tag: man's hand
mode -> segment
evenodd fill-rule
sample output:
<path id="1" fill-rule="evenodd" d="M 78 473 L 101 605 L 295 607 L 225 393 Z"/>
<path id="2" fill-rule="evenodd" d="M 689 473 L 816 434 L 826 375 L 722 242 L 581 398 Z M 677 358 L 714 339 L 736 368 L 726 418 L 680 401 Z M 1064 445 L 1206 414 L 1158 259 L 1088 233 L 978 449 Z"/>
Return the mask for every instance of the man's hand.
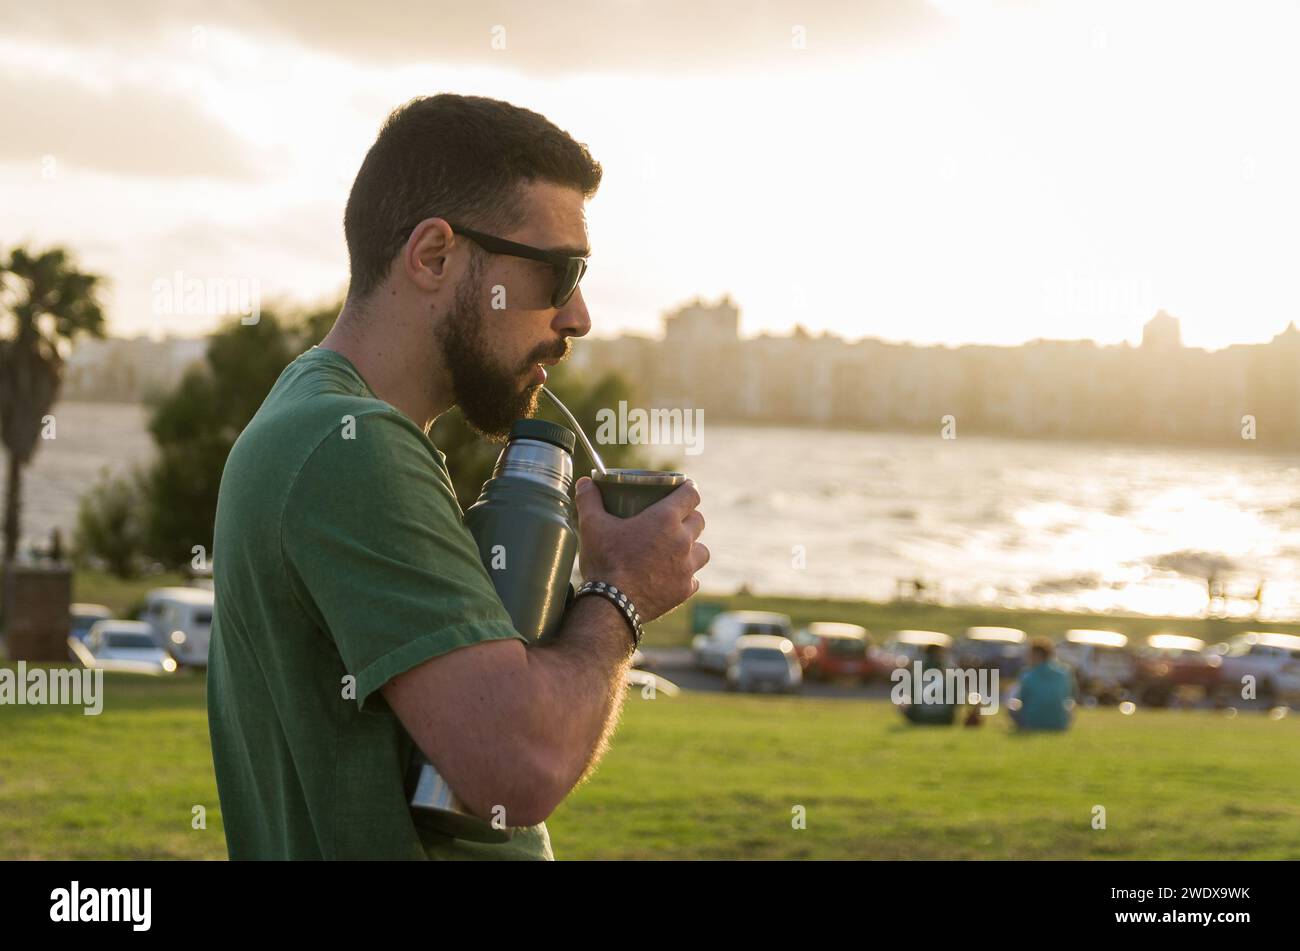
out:
<path id="1" fill-rule="evenodd" d="M 469 645 L 427 661 L 383 685 L 383 695 L 420 748 L 471 811 L 486 819 L 503 806 L 509 825 L 531 825 L 544 820 L 600 758 L 616 722 L 625 691 L 624 676 L 629 660 L 628 630 L 620 613 L 601 598 L 582 598 L 568 608 L 557 637 L 549 644 L 527 646 L 515 639 Z M 585 476 L 576 484 L 584 576 L 609 582 L 628 592 L 645 622 L 672 610 L 699 588 L 693 574 L 708 561 L 709 551 L 696 540 L 704 527 L 697 490 L 690 481 L 632 519 L 621 519 L 604 511 L 598 488 Z"/>
<path id="2" fill-rule="evenodd" d="M 709 561 L 710 552 L 698 539 L 706 523 L 697 508 L 701 499 L 693 481 L 688 480 L 663 499 L 631 518 L 620 518 L 605 511 L 598 486 L 588 477 L 579 478 L 575 490 L 580 536 L 580 566 L 584 579 L 604 581 L 621 589 L 631 598 L 643 622 L 650 622 L 674 609 L 697 591 L 700 583 L 693 575 Z"/>

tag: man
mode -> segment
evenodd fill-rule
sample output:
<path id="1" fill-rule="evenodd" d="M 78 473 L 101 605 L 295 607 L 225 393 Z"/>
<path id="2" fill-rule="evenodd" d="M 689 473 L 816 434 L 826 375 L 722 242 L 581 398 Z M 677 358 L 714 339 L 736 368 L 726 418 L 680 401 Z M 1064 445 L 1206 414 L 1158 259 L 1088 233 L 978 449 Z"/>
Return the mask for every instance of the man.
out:
<path id="1" fill-rule="evenodd" d="M 903 704 L 901 712 L 908 721 L 915 725 L 940 725 L 949 726 L 954 723 L 956 714 L 956 704 L 942 701 L 923 702 Z M 927 644 L 923 650 L 922 663 L 922 675 L 929 670 L 945 671 L 947 667 L 947 658 L 945 649 L 940 644 Z"/>
<path id="2" fill-rule="evenodd" d="M 552 858 L 544 820 L 599 760 L 619 713 L 633 635 L 620 608 L 597 594 L 573 601 L 554 644 L 532 645 L 514 630 L 461 517 L 443 455 L 426 435 L 435 417 L 457 404 L 476 431 L 501 441 L 513 420 L 534 414 L 545 373 L 592 325 L 578 285 L 589 252 L 583 204 L 597 189 L 602 171 L 585 148 L 537 113 L 490 99 L 442 95 L 413 101 L 390 115 L 356 177 L 344 215 L 352 281 L 343 309 L 326 339 L 288 366 L 230 453 L 221 484 L 214 541 L 216 600 L 208 695 L 213 757 L 231 858 Z M 604 513 L 597 488 L 585 477 L 575 484 L 583 577 L 608 582 L 628 594 L 644 622 L 670 611 L 698 589 L 694 574 L 708 561 L 696 488 L 689 482 L 635 518 L 622 520 Z M 470 810 L 484 819 L 500 815 L 517 831 L 505 845 L 478 844 L 418 831 L 408 810 L 410 768 L 417 746 Z"/>
<path id="3" fill-rule="evenodd" d="M 1074 677 L 1069 669 L 1053 659 L 1054 647 L 1049 638 L 1037 637 L 1031 640 L 1028 670 L 1021 676 L 1018 692 L 1019 707 L 1009 710 L 1013 721 L 1021 731 L 1063 731 L 1069 728 L 1075 690 Z"/>

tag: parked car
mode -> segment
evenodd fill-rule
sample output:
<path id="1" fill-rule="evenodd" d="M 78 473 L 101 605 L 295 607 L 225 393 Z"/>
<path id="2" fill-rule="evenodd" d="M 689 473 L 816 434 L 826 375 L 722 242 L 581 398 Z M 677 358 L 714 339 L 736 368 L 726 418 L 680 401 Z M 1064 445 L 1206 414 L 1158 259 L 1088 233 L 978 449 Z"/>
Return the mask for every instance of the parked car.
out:
<path id="1" fill-rule="evenodd" d="M 625 672 L 624 682 L 627 688 L 641 690 L 644 696 L 647 688 L 670 697 L 674 697 L 680 694 L 680 688 L 675 684 L 662 676 L 647 670 L 632 668 Z"/>
<path id="2" fill-rule="evenodd" d="M 1004 627 L 972 627 L 967 629 L 955 648 L 958 667 L 977 670 L 986 669 L 999 671 L 999 679 L 1009 680 L 1018 676 L 1023 668 L 1028 649 L 1028 638 L 1023 630 Z"/>
<path id="3" fill-rule="evenodd" d="M 1074 629 L 1068 631 L 1057 649 L 1057 659 L 1074 670 L 1080 696 L 1095 698 L 1102 702 L 1112 702 L 1128 696 L 1134 688 L 1137 678 L 1137 663 L 1128 645 L 1128 636 L 1118 632 L 1101 630 Z"/>
<path id="4" fill-rule="evenodd" d="M 70 605 L 70 635 L 83 643 L 90 629 L 97 621 L 110 619 L 114 616 L 112 611 L 104 605 L 89 603 L 75 603 Z"/>
<path id="5" fill-rule="evenodd" d="M 166 587 L 149 591 L 140 620 L 150 625 L 157 643 L 171 654 L 179 663 L 191 666 L 206 667 L 214 604 L 214 591 L 199 588 L 179 587 Z"/>
<path id="6" fill-rule="evenodd" d="M 727 690 L 758 691 L 770 689 L 779 692 L 798 692 L 802 686 L 802 671 L 793 644 L 789 638 L 775 635 L 760 634 L 756 635 L 742 635 L 737 638 L 728 659 L 725 685 Z"/>
<path id="7" fill-rule="evenodd" d="M 906 667 L 922 658 L 928 646 L 937 645 L 947 652 L 951 651 L 953 644 L 951 636 L 941 632 L 918 630 L 900 630 L 891 633 L 882 647 L 881 653 L 888 668 Z"/>
<path id="8" fill-rule="evenodd" d="M 144 622 L 128 620 L 112 619 L 96 621 L 86 635 L 84 646 L 93 660 L 87 662 L 88 666 L 112 669 L 159 673 L 171 673 L 177 670 L 177 663 L 156 641 L 152 628 Z"/>
<path id="9" fill-rule="evenodd" d="M 789 639 L 791 635 L 791 620 L 787 615 L 761 611 L 729 611 L 717 615 L 710 623 L 708 633 L 695 636 L 692 641 L 692 651 L 695 664 L 698 668 L 722 673 L 727 669 L 729 656 L 739 637 L 751 635 L 770 635 Z"/>
<path id="10" fill-rule="evenodd" d="M 794 641 L 798 658 L 804 674 L 811 679 L 824 680 L 839 678 L 853 678 L 865 682 L 877 671 L 869 632 L 861 625 L 823 621 L 810 623 L 795 633 Z"/>
<path id="11" fill-rule="evenodd" d="M 1205 641 L 1194 637 L 1168 633 L 1150 635 L 1136 653 L 1137 671 L 1137 692 L 1142 702 L 1156 706 L 1166 706 L 1174 694 L 1189 689 L 1208 697 L 1219 684 L 1222 662 L 1221 655 L 1206 652 Z"/>
<path id="12" fill-rule="evenodd" d="M 1270 705 L 1300 694 L 1300 636 L 1268 632 L 1247 632 L 1215 647 L 1213 652 L 1222 659 L 1219 674 L 1219 695 L 1228 700 L 1240 700 L 1245 676 L 1254 676 L 1255 696 L 1263 703 Z"/>

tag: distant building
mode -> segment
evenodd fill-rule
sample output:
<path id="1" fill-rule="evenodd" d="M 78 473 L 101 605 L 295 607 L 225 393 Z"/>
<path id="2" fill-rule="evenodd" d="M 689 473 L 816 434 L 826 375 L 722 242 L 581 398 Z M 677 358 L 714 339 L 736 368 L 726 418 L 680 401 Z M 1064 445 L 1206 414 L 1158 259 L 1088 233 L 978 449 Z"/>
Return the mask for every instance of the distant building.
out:
<path id="1" fill-rule="evenodd" d="M 918 346 L 865 339 L 850 342 L 828 333 L 813 335 L 801 328 L 787 336 L 740 337 L 740 308 L 727 296 L 713 304 L 697 299 L 664 315 L 664 337 L 586 338 L 574 347 L 570 364 L 581 375 L 616 373 L 628 379 L 646 408 L 704 409 L 705 420 L 938 432 L 946 416 L 954 417 L 960 435 L 998 434 L 1045 438 L 1240 444 L 1247 433 L 1261 448 L 1300 448 L 1300 331 L 1293 321 L 1268 344 L 1234 346 L 1214 352 L 1183 346 L 1178 318 L 1160 310 L 1143 327 L 1141 345 L 1100 346 L 1091 341 L 1036 340 L 1022 346 Z M 65 399 L 139 400 L 152 390 L 173 388 L 187 368 L 204 359 L 206 339 L 84 341 L 72 350 L 62 391 Z"/>
<path id="2" fill-rule="evenodd" d="M 800 327 L 789 336 L 739 337 L 740 309 L 728 297 L 711 304 L 696 299 L 664 316 L 664 338 L 630 337 L 585 340 L 575 348 L 573 362 L 579 371 L 623 373 L 633 384 L 647 407 L 703 409 L 707 420 L 842 426 L 869 429 L 938 432 L 945 416 L 955 417 L 959 434 L 1002 434 L 1035 437 L 1239 444 L 1248 428 L 1262 447 L 1300 447 L 1300 331 L 1293 322 L 1269 344 L 1233 346 L 1215 353 L 1184 346 L 1178 319 L 1161 310 L 1144 325 L 1141 345 L 1101 346 L 1091 341 L 1038 340 L 1019 347 L 972 346 L 952 347 L 893 344 L 871 339 L 849 342 L 830 334 L 810 335 Z"/>
<path id="3" fill-rule="evenodd" d="M 158 341 L 144 336 L 132 338 L 81 339 L 73 348 L 65 364 L 61 398 L 69 400 L 98 400 L 116 402 L 138 402 L 154 392 L 166 391 L 176 387 L 187 368 L 204 361 L 208 343 L 206 338 L 164 338 Z"/>
<path id="4" fill-rule="evenodd" d="M 664 340 L 671 346 L 711 345 L 732 342 L 739 339 L 739 310 L 727 295 L 717 305 L 707 306 L 699 299 L 664 317 Z"/>
<path id="5" fill-rule="evenodd" d="M 1157 351 L 1171 351 L 1182 349 L 1181 330 L 1178 320 L 1161 309 L 1144 325 L 1141 345 L 1143 349 Z"/>

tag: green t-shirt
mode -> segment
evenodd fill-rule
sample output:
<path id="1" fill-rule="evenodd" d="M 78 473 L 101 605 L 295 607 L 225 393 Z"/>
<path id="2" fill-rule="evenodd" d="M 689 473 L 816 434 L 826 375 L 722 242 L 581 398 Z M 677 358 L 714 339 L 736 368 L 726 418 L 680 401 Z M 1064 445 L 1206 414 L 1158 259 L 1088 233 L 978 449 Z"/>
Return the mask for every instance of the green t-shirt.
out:
<path id="1" fill-rule="evenodd" d="M 518 637 L 465 526 L 442 454 L 411 419 L 376 397 L 346 357 L 315 347 L 287 367 L 231 451 L 221 481 L 214 540 L 215 615 L 209 656 L 208 705 L 213 758 L 230 858 L 446 858 L 551 859 L 545 824 L 516 830 L 510 842 L 490 846 L 418 831 L 408 811 L 406 788 L 415 745 L 378 690 L 385 682 L 431 658 L 479 642 Z"/>

